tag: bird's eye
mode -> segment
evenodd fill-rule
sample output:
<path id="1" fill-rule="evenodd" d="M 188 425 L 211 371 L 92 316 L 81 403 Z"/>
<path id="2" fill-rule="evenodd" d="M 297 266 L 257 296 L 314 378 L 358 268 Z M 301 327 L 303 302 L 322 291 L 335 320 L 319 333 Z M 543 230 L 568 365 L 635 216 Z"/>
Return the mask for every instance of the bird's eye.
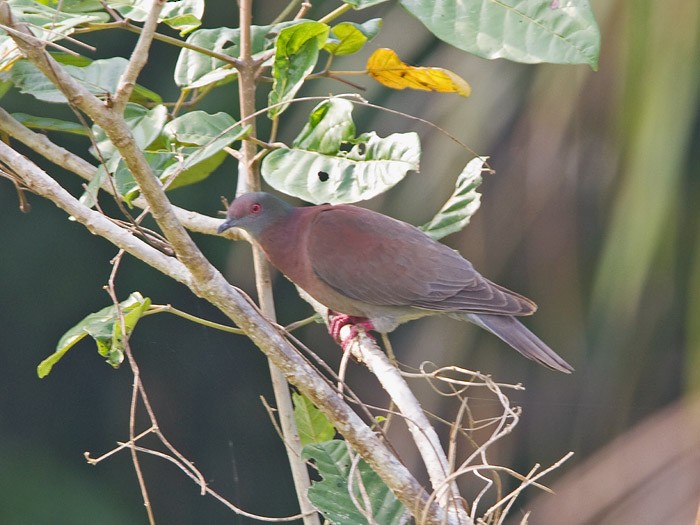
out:
<path id="1" fill-rule="evenodd" d="M 250 213 L 253 214 L 257 214 L 262 210 L 262 206 L 258 203 L 255 203 L 251 205 L 250 209 Z"/>

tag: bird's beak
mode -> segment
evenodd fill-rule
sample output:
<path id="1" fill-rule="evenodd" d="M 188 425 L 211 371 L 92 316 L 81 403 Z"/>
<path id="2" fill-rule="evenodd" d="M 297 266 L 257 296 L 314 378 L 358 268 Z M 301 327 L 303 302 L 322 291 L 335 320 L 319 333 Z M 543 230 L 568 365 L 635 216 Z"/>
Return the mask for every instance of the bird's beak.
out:
<path id="1" fill-rule="evenodd" d="M 220 234 L 229 229 L 236 226 L 237 219 L 233 218 L 227 218 L 217 229 L 217 233 Z"/>

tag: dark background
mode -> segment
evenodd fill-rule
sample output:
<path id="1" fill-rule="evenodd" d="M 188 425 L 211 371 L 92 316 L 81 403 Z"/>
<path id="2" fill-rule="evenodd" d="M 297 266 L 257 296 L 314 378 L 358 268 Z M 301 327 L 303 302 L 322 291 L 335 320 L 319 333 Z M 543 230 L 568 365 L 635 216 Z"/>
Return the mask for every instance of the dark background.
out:
<path id="1" fill-rule="evenodd" d="M 386 20 L 382 34 L 356 59 L 338 60 L 337 69 L 361 69 L 371 49 L 392 46 L 407 63 L 446 66 L 466 78 L 474 87 L 471 98 L 416 92 L 390 92 L 364 77 L 352 78 L 370 89 L 362 94 L 372 102 L 428 119 L 457 136 L 479 154 L 489 155 L 496 172 L 482 184 L 482 207 L 466 230 L 445 239 L 491 279 L 533 298 L 541 308 L 528 324 L 577 369 L 571 377 L 550 372 L 518 356 L 499 341 L 469 325 L 445 319 L 425 319 L 401 328 L 392 339 L 400 360 L 414 367 L 426 360 L 489 372 L 500 382 L 522 382 L 528 389 L 511 396 L 525 411 L 517 430 L 493 450 L 495 462 L 525 472 L 536 462 L 547 466 L 572 449 L 577 456 L 547 479 L 548 483 L 595 462 L 597 452 L 640 422 L 681 401 L 693 399 L 700 385 L 700 283 L 698 93 L 699 5 L 693 0 L 623 2 L 592 2 L 604 38 L 598 73 L 584 66 L 524 65 L 478 59 L 438 42 L 399 7 L 381 7 L 350 16 L 358 20 L 379 16 Z M 43 381 L 36 377 L 36 365 L 53 350 L 61 335 L 87 314 L 110 304 L 104 289 L 116 250 L 47 202 L 30 195 L 31 213 L 21 214 L 12 184 L 0 179 L 0 524 L 145 523 L 146 519 L 129 454 L 125 451 L 92 468 L 82 459 L 83 451 L 96 457 L 128 438 L 128 412 L 132 378 L 127 366 L 116 371 L 107 366 L 87 339 L 76 346 Z M 273 403 L 266 360 L 245 338 L 218 332 L 165 314 L 142 320 L 131 341 L 164 434 L 203 471 L 214 488 L 248 511 L 277 516 L 297 512 L 284 450 L 260 401 L 261 395 Z M 423 142 L 422 168 L 393 190 L 365 205 L 416 224 L 427 221 L 451 192 L 457 174 L 472 156 L 432 128 L 381 111 L 357 108 L 358 131 L 375 130 L 381 135 L 415 129 Z M 151 457 L 141 458 L 158 523 L 249 523 L 209 497 L 199 497 L 197 487 L 172 465 Z M 182 287 L 127 256 L 116 283 L 121 298 L 136 290 L 152 299 L 222 323 L 225 317 Z M 235 164 L 229 161 L 202 184 L 171 192 L 176 204 L 214 216 L 235 189 Z M 254 294 L 249 247 L 198 234 L 194 239 L 235 284 Z M 178 94 L 170 76 L 178 53 L 155 42 L 152 61 L 139 81 L 173 101 Z M 136 37 L 112 30 L 83 38 L 99 48 L 95 58 L 128 54 Z M 290 322 L 311 314 L 286 281 L 276 279 L 280 322 Z M 339 350 L 318 325 L 302 330 L 301 337 L 332 365 L 337 366 Z M 38 108 L 35 99 L 12 92 L 1 100 L 5 110 L 70 117 L 61 107 Z M 235 3 L 209 1 L 204 26 L 237 26 Z M 229 83 L 199 109 L 236 113 L 236 89 Z M 287 141 L 299 131 L 312 105 L 297 105 L 284 116 L 280 138 Z M 356 390 L 377 401 L 383 397 L 356 364 L 350 375 Z M 39 164 L 77 195 L 81 190 L 78 179 L 39 159 Z M 258 2 L 255 23 L 267 24 L 285 3 Z M 310 84 L 304 94 L 342 93 L 350 87 L 327 81 Z M 51 135 L 55 141 L 78 152 L 87 149 L 81 140 Z M 334 2 L 318 2 L 308 17 L 317 18 L 336 7 Z M 423 405 L 440 412 L 441 400 L 425 388 Z M 605 481 L 618 488 L 630 477 L 623 471 Z M 520 504 L 527 509 L 538 491 L 529 488 Z M 492 401 L 475 396 L 475 407 L 487 408 Z M 662 454 L 663 444 L 637 458 Z"/>

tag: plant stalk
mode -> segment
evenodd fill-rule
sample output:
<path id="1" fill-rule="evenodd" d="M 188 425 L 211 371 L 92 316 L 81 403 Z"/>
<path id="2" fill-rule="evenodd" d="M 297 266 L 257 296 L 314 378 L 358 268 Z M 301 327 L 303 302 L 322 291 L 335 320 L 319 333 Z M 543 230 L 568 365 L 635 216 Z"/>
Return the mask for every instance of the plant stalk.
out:
<path id="1" fill-rule="evenodd" d="M 301 444 L 294 416 L 293 406 L 287 380 L 284 374 L 272 362 L 268 361 L 279 418 L 297 496 L 305 525 L 320 525 L 319 517 L 307 497 L 310 480 L 306 465 L 301 458 Z M 240 38 L 239 75 L 238 81 L 241 124 L 251 126 L 250 137 L 256 137 L 255 106 L 255 81 L 258 65 L 253 61 L 251 45 L 252 0 L 239 0 Z M 274 323 L 276 318 L 269 266 L 260 248 L 253 245 L 254 270 L 259 303 L 262 313 Z M 244 139 L 241 148 L 237 194 L 249 191 L 258 191 L 261 187 L 257 157 L 257 145 L 255 141 Z"/>

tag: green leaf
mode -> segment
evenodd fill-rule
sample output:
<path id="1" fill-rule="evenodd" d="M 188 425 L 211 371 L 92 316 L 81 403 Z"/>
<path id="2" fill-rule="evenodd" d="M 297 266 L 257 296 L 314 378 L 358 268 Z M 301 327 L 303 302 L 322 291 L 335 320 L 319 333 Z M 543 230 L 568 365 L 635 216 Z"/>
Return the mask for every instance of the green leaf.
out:
<path id="1" fill-rule="evenodd" d="M 555 0 L 473 0 L 466 2 L 459 0 L 399 0 L 402 5 L 440 39 L 458 48 L 484 58 L 504 58 L 518 62 L 531 63 L 545 62 L 571 64 L 588 64 L 596 70 L 600 45 L 600 33 L 587 0 L 581 0 L 574 2 Z"/>
<path id="2" fill-rule="evenodd" d="M 361 482 L 370 503 L 370 508 L 360 511 L 355 505 L 349 489 L 352 463 L 347 442 L 339 440 L 326 441 L 328 442 L 306 445 L 302 451 L 302 459 L 313 460 L 322 478 L 321 482 L 314 482 L 308 491 L 309 501 L 330 521 L 336 525 L 361 525 L 369 523 L 364 514 L 370 513 L 374 523 L 385 525 L 398 525 L 408 523 L 409 515 L 405 508 L 366 462 L 359 460 L 353 472 L 352 491 L 355 501 L 365 502 L 359 487 Z"/>
<path id="3" fill-rule="evenodd" d="M 328 419 L 309 399 L 302 395 L 295 392 L 292 395 L 294 406 L 294 414 L 302 446 L 313 443 L 318 443 L 331 440 L 335 434 L 335 429 Z"/>
<path id="4" fill-rule="evenodd" d="M 194 111 L 185 114 L 168 123 L 163 130 L 172 147 L 176 149 L 175 157 L 177 162 L 168 167 L 160 176 L 162 181 L 173 180 L 167 188 L 172 189 L 197 182 L 207 177 L 226 157 L 223 149 L 232 143 L 245 137 L 250 130 L 250 126 L 242 127 L 227 113 L 219 112 L 215 114 L 209 114 L 203 111 Z M 193 145 L 199 147 L 187 147 Z"/>
<path id="5" fill-rule="evenodd" d="M 180 116 L 167 124 L 163 131 L 170 141 L 175 143 L 202 146 L 207 145 L 213 141 L 222 140 L 228 141 L 223 145 L 227 145 L 243 136 L 243 129 L 229 114 L 222 112 L 211 114 L 201 111 L 191 111 Z"/>
<path id="6" fill-rule="evenodd" d="M 105 180 L 106 174 L 104 168 L 101 164 L 88 184 L 85 190 L 79 199 L 79 202 L 85 206 L 92 208 L 97 204 L 97 197 L 103 180 Z M 72 216 L 69 220 L 73 220 Z"/>
<path id="7" fill-rule="evenodd" d="M 84 67 L 79 67 L 68 65 L 64 66 L 65 70 L 93 94 L 100 96 L 115 92 L 120 78 L 128 63 L 125 58 L 115 57 L 109 59 L 97 60 Z M 32 64 L 26 60 L 22 60 L 13 66 L 11 78 L 16 87 L 23 93 L 29 94 L 42 101 L 57 103 L 67 103 L 64 95 Z"/>
<path id="8" fill-rule="evenodd" d="M 159 22 L 163 22 L 174 29 L 179 30 L 182 36 L 194 30 L 201 25 L 201 20 L 204 13 L 204 0 L 177 0 L 166 2 L 159 16 Z M 152 6 L 152 0 L 116 0 L 108 2 L 109 6 L 117 11 L 124 17 L 134 21 L 143 22 L 146 18 Z"/>
<path id="9" fill-rule="evenodd" d="M 293 147 L 295 148 L 313 151 L 329 155 L 335 155 L 339 153 L 344 143 L 349 143 L 355 139 L 356 128 L 352 117 L 353 104 L 347 100 L 340 98 L 333 98 L 319 103 L 310 114 L 308 122 L 293 142 Z"/>
<path id="10" fill-rule="evenodd" d="M 344 22 L 334 26 L 331 30 L 331 36 L 324 46 L 324 49 L 330 53 L 338 56 L 351 54 L 360 50 L 366 43 L 374 38 L 378 33 L 382 25 L 382 20 L 378 18 L 359 24 L 348 22 Z"/>
<path id="11" fill-rule="evenodd" d="M 136 144 L 140 149 L 144 150 L 154 142 L 161 134 L 168 118 L 168 112 L 166 107 L 162 105 L 155 106 L 154 108 L 148 109 L 140 105 L 132 103 L 128 103 L 124 112 L 124 118 L 130 129 Z M 96 142 L 98 148 L 103 157 L 108 159 L 118 154 L 117 150 L 100 127 L 93 126 Z"/>
<path id="12" fill-rule="evenodd" d="M 2 73 L 0 73 L 0 98 L 1 98 L 11 89 L 13 85 L 12 82 L 4 80 L 3 79 Z"/>
<path id="13" fill-rule="evenodd" d="M 230 64 L 219 59 L 208 56 L 194 50 L 183 48 L 178 58 L 175 69 L 174 76 L 175 83 L 182 88 L 189 89 L 200 88 L 214 84 L 221 84 L 231 81 L 237 76 L 237 72 Z M 187 38 L 187 43 L 202 48 L 232 57 L 237 57 L 240 53 L 240 30 L 222 27 L 214 29 L 201 29 L 194 32 Z M 258 58 L 259 54 L 273 47 L 276 34 L 282 29 L 301 22 L 294 21 L 276 25 L 260 26 L 251 26 L 251 48 L 254 58 Z"/>
<path id="14" fill-rule="evenodd" d="M 141 121 L 131 120 L 130 124 L 134 125 L 134 135 L 141 138 L 137 141 L 141 146 L 146 160 L 156 176 L 166 185 L 169 190 L 198 182 L 209 176 L 226 158 L 225 147 L 242 138 L 249 132 L 250 126 L 242 127 L 228 114 L 221 112 L 214 114 L 209 114 L 203 111 L 195 111 L 184 114 L 163 126 L 167 114 L 155 121 L 147 118 L 153 110 L 145 113 L 140 109 L 131 118 L 136 119 L 140 113 L 142 117 Z M 129 204 L 139 193 L 139 187 L 121 157 L 117 155 L 109 160 L 107 166 L 114 175 L 116 188 Z M 149 146 L 156 144 L 160 146 L 149 150 Z"/>
<path id="15" fill-rule="evenodd" d="M 199 182 L 205 179 L 219 166 L 223 163 L 227 156 L 225 152 L 221 151 L 216 152 L 202 148 L 184 148 L 181 150 L 183 161 L 178 154 L 174 159 L 175 161 L 171 164 L 161 173 L 159 178 L 165 183 L 167 183 L 167 190 L 170 190 L 189 185 Z"/>
<path id="16" fill-rule="evenodd" d="M 379 4 L 380 4 L 385 2 L 389 0 L 343 0 L 344 3 L 351 5 L 354 9 L 359 10 L 367 8 Z"/>
<path id="17" fill-rule="evenodd" d="M 125 201 L 128 205 L 139 195 L 139 188 L 130 171 L 122 158 L 118 155 L 118 161 L 113 168 L 110 163 L 109 167 L 113 174 L 115 185 L 118 193 L 124 197 Z M 157 176 L 161 175 L 165 170 L 176 162 L 174 154 L 169 152 L 154 152 L 144 151 L 144 157 L 153 172 Z"/>
<path id="18" fill-rule="evenodd" d="M 130 100 L 132 102 L 143 106 L 155 104 L 162 104 L 163 101 L 161 96 L 157 93 L 140 85 L 136 84 L 134 87 Z"/>
<path id="19" fill-rule="evenodd" d="M 89 134 L 83 125 L 73 122 L 46 117 L 35 116 L 23 113 L 13 113 L 12 116 L 19 122 L 31 129 L 37 129 L 45 131 L 56 131 L 85 136 Z"/>
<path id="20" fill-rule="evenodd" d="M 39 3 L 64 13 L 84 13 L 98 11 L 104 9 L 99 0 L 35 0 Z"/>
<path id="21" fill-rule="evenodd" d="M 481 195 L 476 191 L 482 181 L 483 165 L 489 157 L 476 157 L 469 162 L 457 178 L 455 190 L 451 196 L 432 220 L 420 228 L 433 239 L 438 240 L 452 233 L 459 231 L 465 227 L 479 208 Z"/>
<path id="22" fill-rule="evenodd" d="M 291 101 L 303 84 L 306 77 L 314 68 L 318 60 L 319 50 L 326 40 L 330 29 L 328 25 L 318 22 L 305 22 L 284 29 L 280 32 L 276 42 L 276 51 L 272 70 L 273 86 L 269 96 L 269 106 L 275 106 L 269 109 L 268 115 L 271 119 L 282 113 L 288 106 L 287 102 Z"/>
<path id="23" fill-rule="evenodd" d="M 277 190 L 313 203 L 350 203 L 371 198 L 387 190 L 404 178 L 409 170 L 419 170 L 420 142 L 416 133 L 393 134 L 383 139 L 373 132 L 354 137 L 355 127 L 351 117 L 352 104 L 346 100 L 335 98 L 321 103 L 312 112 L 309 121 L 295 141 L 292 148 L 281 148 L 274 150 L 264 158 L 261 169 L 264 179 Z"/>
<path id="24" fill-rule="evenodd" d="M 98 351 L 115 369 L 123 360 L 124 345 L 139 320 L 151 304 L 151 300 L 142 296 L 137 292 L 133 292 L 128 299 L 119 304 L 124 318 L 124 332 L 122 327 L 116 306 L 112 305 L 87 316 L 62 336 L 57 345 L 55 352 L 39 364 L 37 370 L 38 376 L 42 378 L 48 375 L 55 364 L 78 342 L 88 335 L 94 339 L 97 345 Z"/>

